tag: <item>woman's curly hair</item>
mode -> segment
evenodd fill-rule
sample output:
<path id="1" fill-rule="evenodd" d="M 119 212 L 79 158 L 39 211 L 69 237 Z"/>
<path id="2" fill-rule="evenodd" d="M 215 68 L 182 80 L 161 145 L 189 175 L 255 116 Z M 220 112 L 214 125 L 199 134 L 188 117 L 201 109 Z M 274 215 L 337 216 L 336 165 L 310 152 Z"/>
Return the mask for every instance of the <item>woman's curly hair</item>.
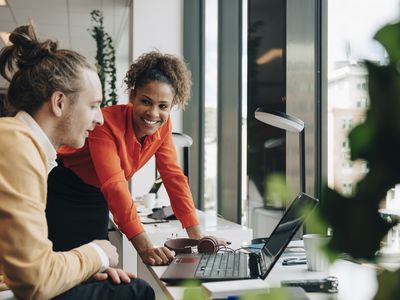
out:
<path id="1" fill-rule="evenodd" d="M 133 62 L 125 77 L 125 82 L 130 90 L 134 92 L 136 90 L 150 82 L 155 81 L 169 84 L 173 87 L 175 94 L 172 102 L 172 106 L 177 105 L 183 109 L 187 105 L 191 90 L 192 82 L 191 77 L 191 73 L 183 59 L 181 59 L 173 55 L 168 54 L 164 54 L 158 51 L 151 51 L 140 56 Z"/>

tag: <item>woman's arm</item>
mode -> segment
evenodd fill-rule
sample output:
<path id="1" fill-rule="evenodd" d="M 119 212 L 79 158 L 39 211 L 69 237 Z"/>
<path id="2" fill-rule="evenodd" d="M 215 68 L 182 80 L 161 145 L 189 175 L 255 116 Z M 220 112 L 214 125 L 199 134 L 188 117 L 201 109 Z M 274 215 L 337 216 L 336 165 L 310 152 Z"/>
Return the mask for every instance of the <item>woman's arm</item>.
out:
<path id="1" fill-rule="evenodd" d="M 157 168 L 162 178 L 165 187 L 169 196 L 172 208 L 176 217 L 181 223 L 184 228 L 192 227 L 199 224 L 194 204 L 187 177 L 183 173 L 182 169 L 177 162 L 177 157 L 174 143 L 172 137 L 172 130 L 170 122 L 164 126 L 168 126 L 167 130 L 163 131 L 163 141 L 161 145 L 158 149 L 155 155 L 156 159 Z"/>
<path id="2" fill-rule="evenodd" d="M 201 239 L 203 236 L 201 232 L 200 226 L 198 225 L 192 225 L 194 226 L 187 227 L 186 230 L 189 238 L 196 239 Z"/>

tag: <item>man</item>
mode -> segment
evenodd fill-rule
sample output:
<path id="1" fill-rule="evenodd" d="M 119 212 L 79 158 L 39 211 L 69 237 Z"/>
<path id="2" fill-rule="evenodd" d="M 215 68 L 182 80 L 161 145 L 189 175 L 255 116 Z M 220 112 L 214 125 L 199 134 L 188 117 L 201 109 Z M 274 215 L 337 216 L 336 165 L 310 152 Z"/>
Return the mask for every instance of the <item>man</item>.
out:
<path id="1" fill-rule="evenodd" d="M 154 292 L 145 282 L 138 279 L 131 281 L 134 276 L 119 269 L 112 269 L 119 262 L 115 247 L 105 240 L 96 240 L 66 252 L 54 252 L 48 236 L 45 214 L 47 186 L 47 175 L 55 164 L 56 150 L 61 144 L 79 148 L 83 146 L 89 131 L 93 130 L 95 126 L 103 124 L 103 118 L 99 107 L 102 99 L 101 84 L 94 68 L 80 55 L 74 51 L 57 49 L 57 44 L 51 40 L 39 41 L 32 25 L 17 27 L 9 37 L 13 45 L 3 48 L 0 53 L 0 74 L 11 82 L 8 91 L 8 105 L 17 113 L 15 117 L 0 118 L 0 271 L 3 275 L 6 283 L 18 298 L 23 299 L 135 299 L 154 299 Z M 93 278 L 94 282 L 79 284 Z M 7 73 L 15 71 L 12 77 Z M 109 277 L 113 280 L 105 280 Z"/>

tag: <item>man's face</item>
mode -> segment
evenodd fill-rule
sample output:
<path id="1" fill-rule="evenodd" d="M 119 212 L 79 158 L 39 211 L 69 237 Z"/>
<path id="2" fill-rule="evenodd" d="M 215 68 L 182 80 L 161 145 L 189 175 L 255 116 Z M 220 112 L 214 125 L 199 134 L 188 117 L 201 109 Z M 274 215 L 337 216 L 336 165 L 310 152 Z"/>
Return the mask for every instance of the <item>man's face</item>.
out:
<path id="1" fill-rule="evenodd" d="M 133 126 L 135 134 L 140 143 L 144 140 L 145 136 L 154 134 L 167 120 L 170 114 L 172 106 L 172 102 L 174 97 L 174 89 L 168 84 L 155 81 L 152 81 L 136 90 L 132 97 L 131 101 L 133 106 Z"/>
<path id="2" fill-rule="evenodd" d="M 80 148 L 84 146 L 86 138 L 88 137 L 90 131 L 94 129 L 96 125 L 102 125 L 104 120 L 101 112 L 100 105 L 102 98 L 102 93 L 101 84 L 99 79 L 97 73 L 89 69 L 82 69 L 80 82 L 82 87 L 72 104 L 70 100 L 67 110 L 66 115 L 60 123 L 60 131 L 59 136 L 61 145 L 66 145 L 75 148 Z"/>

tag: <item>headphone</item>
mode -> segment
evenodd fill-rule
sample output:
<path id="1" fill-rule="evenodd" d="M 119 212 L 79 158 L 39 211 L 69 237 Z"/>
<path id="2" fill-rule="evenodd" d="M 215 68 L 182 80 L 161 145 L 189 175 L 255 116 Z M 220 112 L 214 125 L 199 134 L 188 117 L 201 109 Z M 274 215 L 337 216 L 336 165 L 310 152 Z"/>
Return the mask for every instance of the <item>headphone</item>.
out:
<path id="1" fill-rule="evenodd" d="M 181 238 L 171 239 L 167 240 L 164 244 L 165 247 L 173 251 L 177 254 L 186 253 L 193 253 L 192 248 L 197 246 L 198 253 L 214 253 L 218 252 L 221 246 L 215 238 L 211 236 L 206 236 L 199 240 L 187 238 Z"/>

